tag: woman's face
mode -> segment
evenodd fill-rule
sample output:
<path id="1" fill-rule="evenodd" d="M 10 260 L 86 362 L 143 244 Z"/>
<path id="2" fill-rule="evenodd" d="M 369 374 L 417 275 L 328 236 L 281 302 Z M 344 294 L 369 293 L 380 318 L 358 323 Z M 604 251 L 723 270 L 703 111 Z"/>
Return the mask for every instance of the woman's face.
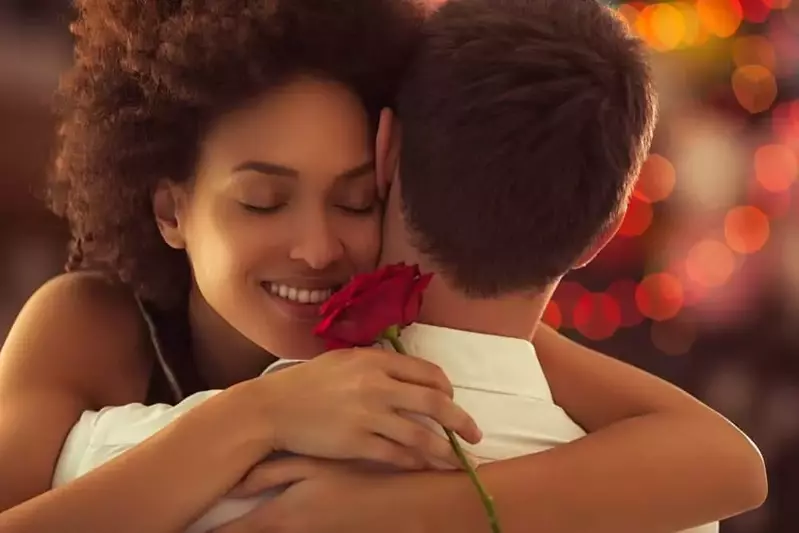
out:
<path id="1" fill-rule="evenodd" d="M 300 78 L 265 95 L 253 105 L 230 114 L 218 123 L 203 144 L 196 178 L 174 196 L 176 221 L 193 270 L 196 291 L 213 312 L 254 343 L 280 357 L 309 357 L 322 351 L 322 343 L 311 334 L 317 321 L 319 304 L 354 274 L 374 268 L 379 254 L 381 210 L 375 182 L 373 146 L 367 114 L 357 97 L 340 84 L 308 78 Z"/>

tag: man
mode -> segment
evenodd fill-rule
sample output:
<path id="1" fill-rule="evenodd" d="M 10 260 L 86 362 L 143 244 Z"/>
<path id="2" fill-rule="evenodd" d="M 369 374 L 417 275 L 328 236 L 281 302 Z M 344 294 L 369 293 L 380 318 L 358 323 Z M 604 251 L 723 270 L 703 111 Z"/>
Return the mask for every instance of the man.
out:
<path id="1" fill-rule="evenodd" d="M 614 235 L 641 164 L 648 151 L 655 123 L 655 95 L 640 42 L 628 36 L 622 22 L 594 0 L 453 0 L 430 17 L 424 37 L 398 96 L 398 111 L 402 126 L 384 111 L 377 138 L 378 178 L 387 194 L 382 263 L 417 262 L 424 271 L 437 274 L 425 296 L 420 320 L 402 333 L 407 349 L 440 365 L 452 380 L 458 401 L 471 413 L 485 434 L 482 442 L 469 450 L 484 462 L 524 455 L 578 439 L 586 433 L 556 403 L 560 404 L 590 432 L 611 423 L 610 409 L 587 414 L 584 403 L 611 404 L 620 398 L 589 397 L 597 388 L 573 391 L 586 383 L 557 361 L 540 361 L 530 341 L 549 298 L 564 274 L 589 262 Z M 202 527 L 216 526 L 255 506 L 257 499 L 246 502 L 226 501 Z M 142 421 L 142 439 L 172 419 L 178 407 Z M 258 490 L 281 483 L 268 464 L 253 476 L 268 473 Z M 696 530 L 716 531 L 716 523 Z M 243 522 L 235 521 L 229 525 L 231 533 Z"/>

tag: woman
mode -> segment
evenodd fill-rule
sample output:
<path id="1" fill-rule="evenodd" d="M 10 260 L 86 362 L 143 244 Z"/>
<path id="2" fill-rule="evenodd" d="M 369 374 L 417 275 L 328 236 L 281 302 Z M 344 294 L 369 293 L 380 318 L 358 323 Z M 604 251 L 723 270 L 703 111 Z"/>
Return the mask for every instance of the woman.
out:
<path id="1" fill-rule="evenodd" d="M 419 457 L 441 457 L 449 451 L 434 439 L 415 440 L 415 427 L 394 414 L 398 408 L 430 415 L 474 442 L 480 434 L 468 417 L 446 398 L 447 380 L 428 365 L 367 350 L 324 355 L 290 372 L 255 378 L 277 353 L 285 357 L 309 357 L 323 350 L 311 333 L 317 304 L 354 274 L 373 267 L 379 247 L 380 209 L 372 167 L 373 130 L 380 109 L 388 104 L 422 18 L 411 3 L 398 0 L 314 0 L 195 2 L 81 0 L 75 65 L 62 90 L 64 110 L 57 174 L 66 188 L 53 198 L 71 220 L 75 241 L 73 266 L 106 274 L 76 274 L 53 280 L 31 299 L 13 328 L 0 359 L 0 477 L 9 481 L 0 492 L 0 529 L 11 531 L 178 531 L 242 479 L 263 458 L 279 450 L 330 458 L 374 459 L 408 468 L 420 466 Z M 548 376 L 555 381 L 568 380 L 583 396 L 558 402 L 590 431 L 609 426 L 565 450 L 484 470 L 508 532 L 539 522 L 546 531 L 576 531 L 575 504 L 612 531 L 699 524 L 757 505 L 764 489 L 756 484 L 761 466 L 744 439 L 714 415 L 650 377 L 588 353 L 546 332 L 537 340 L 543 361 L 567 355 L 573 370 Z M 431 473 L 385 477 L 338 473 L 321 477 L 305 507 L 307 515 L 346 517 L 341 530 L 389 529 L 484 530 L 479 519 L 460 524 L 479 505 L 460 474 Z M 54 464 L 65 435 L 83 410 L 139 402 L 174 402 L 205 387 L 227 389 L 133 451 L 69 485 L 48 492 Z M 570 479 L 573 496 L 542 493 L 532 501 L 518 498 L 521 489 L 563 470 L 577 458 L 609 460 L 602 450 L 623 453 L 630 465 L 616 476 L 623 481 L 611 500 L 590 487 L 591 478 Z M 676 447 L 665 468 L 641 474 L 634 446 L 645 447 L 676 430 L 697 432 L 697 438 Z M 359 491 L 381 496 L 367 512 L 356 508 L 345 497 Z M 311 503 L 335 495 L 346 500 L 323 513 L 310 513 Z M 702 473 L 704 491 L 674 474 L 694 467 Z M 629 486 L 635 486 L 644 503 L 636 511 L 626 509 Z M 457 503 L 465 512 L 454 518 L 446 504 Z M 329 523 L 307 526 L 311 531 L 336 530 Z"/>

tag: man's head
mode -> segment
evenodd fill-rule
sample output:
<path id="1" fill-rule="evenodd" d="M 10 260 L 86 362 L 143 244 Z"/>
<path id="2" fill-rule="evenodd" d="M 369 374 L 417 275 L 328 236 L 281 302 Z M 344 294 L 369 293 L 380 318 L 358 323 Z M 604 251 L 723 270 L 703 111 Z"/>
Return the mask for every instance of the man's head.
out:
<path id="1" fill-rule="evenodd" d="M 402 127 L 396 145 L 383 127 L 378 140 L 379 172 L 389 176 L 399 167 L 399 187 L 393 187 L 413 245 L 457 289 L 473 296 L 489 298 L 546 287 L 567 272 L 588 262 L 616 231 L 641 164 L 648 151 L 656 119 L 656 100 L 642 43 L 628 34 L 625 24 L 610 10 L 596 0 L 450 0 L 429 18 L 418 53 L 410 67 L 397 99 Z M 391 146 L 399 146 L 397 164 L 393 163 Z"/>

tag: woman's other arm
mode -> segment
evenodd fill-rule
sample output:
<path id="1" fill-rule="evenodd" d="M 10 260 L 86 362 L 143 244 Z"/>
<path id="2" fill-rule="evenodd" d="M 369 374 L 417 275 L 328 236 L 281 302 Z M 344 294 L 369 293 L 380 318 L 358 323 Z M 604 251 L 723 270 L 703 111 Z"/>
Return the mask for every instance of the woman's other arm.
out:
<path id="1" fill-rule="evenodd" d="M 254 421 L 230 418 L 226 394 L 208 401 L 202 411 L 190 412 L 173 425 L 122 457 L 74 482 L 50 491 L 54 468 L 66 435 L 84 410 L 142 401 L 151 366 L 143 354 L 141 322 L 134 300 L 105 282 L 86 274 L 59 277 L 39 290 L 23 309 L 0 353 L 0 496 L 0 530 L 7 532 L 77 531 L 170 532 L 180 529 L 231 487 L 264 452 L 263 433 L 256 433 Z"/>
<path id="2" fill-rule="evenodd" d="M 687 394 L 652 375 L 581 346 L 546 328 L 534 340 L 557 403 L 590 433 L 586 437 L 540 453 L 485 465 L 479 470 L 482 481 L 495 500 L 504 533 L 539 531 L 550 533 L 671 533 L 738 514 L 762 505 L 768 491 L 762 456 L 750 440 L 728 421 Z M 224 533 L 248 532 L 251 522 L 285 533 L 341 533 L 379 529 L 386 533 L 423 532 L 486 533 L 489 524 L 473 486 L 465 474 L 429 472 L 392 475 L 379 475 L 309 460 L 268 463 L 253 471 L 246 483 L 251 493 L 287 481 L 297 481 L 294 486 L 238 524 L 232 524 Z"/>

